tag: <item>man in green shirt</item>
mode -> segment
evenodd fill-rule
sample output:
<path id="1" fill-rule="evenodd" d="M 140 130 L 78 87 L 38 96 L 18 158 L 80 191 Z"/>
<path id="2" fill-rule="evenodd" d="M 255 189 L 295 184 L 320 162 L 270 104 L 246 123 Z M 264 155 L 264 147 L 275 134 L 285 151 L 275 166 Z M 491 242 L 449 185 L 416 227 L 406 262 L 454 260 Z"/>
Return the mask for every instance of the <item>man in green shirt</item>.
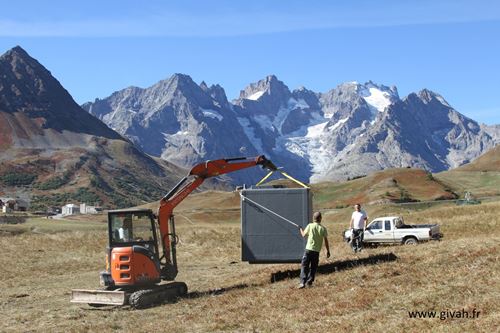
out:
<path id="1" fill-rule="evenodd" d="M 304 288 L 306 284 L 311 287 L 314 281 L 316 272 L 319 262 L 319 256 L 324 239 L 328 259 L 330 256 L 330 251 L 327 236 L 327 231 L 325 227 L 321 225 L 322 216 L 320 212 L 315 212 L 313 216 L 313 223 L 308 224 L 304 231 L 301 227 L 300 232 L 303 237 L 308 237 L 304 255 L 303 256 L 301 264 L 300 282 L 299 289 Z"/>

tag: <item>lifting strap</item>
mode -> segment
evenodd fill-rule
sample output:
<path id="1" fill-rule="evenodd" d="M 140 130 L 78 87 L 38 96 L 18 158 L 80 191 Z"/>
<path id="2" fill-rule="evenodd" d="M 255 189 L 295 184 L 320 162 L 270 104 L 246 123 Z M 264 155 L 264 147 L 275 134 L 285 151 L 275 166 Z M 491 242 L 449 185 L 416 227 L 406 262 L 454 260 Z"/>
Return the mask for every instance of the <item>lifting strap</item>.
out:
<path id="1" fill-rule="evenodd" d="M 279 171 L 282 175 L 298 184 L 305 188 L 309 188 L 308 186 L 296 179 L 292 177 L 283 171 Z"/>
<path id="2" fill-rule="evenodd" d="M 299 185 L 305 188 L 309 188 L 308 186 L 296 179 L 289 175 L 283 171 L 279 170 L 274 170 L 279 172 L 285 177 Z M 266 180 L 274 173 L 274 171 L 270 171 L 267 175 L 262 178 L 255 186 L 259 186 Z"/>
<path id="3" fill-rule="evenodd" d="M 240 191 L 240 195 L 242 199 L 242 201 L 247 201 L 256 206 L 274 215 L 288 223 L 298 228 L 300 228 L 301 227 L 297 224 L 271 210 L 256 202 L 242 195 Z"/>
<path id="4" fill-rule="evenodd" d="M 274 171 L 270 171 L 267 175 L 262 178 L 255 186 L 259 186 L 266 180 L 274 173 Z"/>

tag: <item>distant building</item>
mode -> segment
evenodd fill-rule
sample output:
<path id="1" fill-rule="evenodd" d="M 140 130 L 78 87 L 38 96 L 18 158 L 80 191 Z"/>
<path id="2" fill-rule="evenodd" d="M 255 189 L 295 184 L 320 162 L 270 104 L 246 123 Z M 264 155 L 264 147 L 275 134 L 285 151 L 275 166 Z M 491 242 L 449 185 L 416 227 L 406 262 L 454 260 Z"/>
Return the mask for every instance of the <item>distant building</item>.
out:
<path id="1" fill-rule="evenodd" d="M 21 211 L 27 211 L 29 208 L 29 203 L 25 200 L 18 198 L 9 198 L 3 197 L 1 198 L 0 199 L 0 205 L 2 212 Z"/>
<path id="2" fill-rule="evenodd" d="M 80 204 L 80 213 L 83 214 L 96 214 L 102 211 L 102 210 L 100 207 L 96 206 L 92 206 L 85 204 L 87 203 L 84 203 Z"/>
<path id="3" fill-rule="evenodd" d="M 62 214 L 63 216 L 68 215 L 72 215 L 79 214 L 80 212 L 80 208 L 78 205 L 72 204 L 66 204 L 66 205 L 62 207 Z"/>
<path id="4" fill-rule="evenodd" d="M 52 207 L 47 208 L 47 213 L 52 214 L 58 214 L 62 213 L 62 209 L 60 207 L 56 207 L 52 206 Z"/>

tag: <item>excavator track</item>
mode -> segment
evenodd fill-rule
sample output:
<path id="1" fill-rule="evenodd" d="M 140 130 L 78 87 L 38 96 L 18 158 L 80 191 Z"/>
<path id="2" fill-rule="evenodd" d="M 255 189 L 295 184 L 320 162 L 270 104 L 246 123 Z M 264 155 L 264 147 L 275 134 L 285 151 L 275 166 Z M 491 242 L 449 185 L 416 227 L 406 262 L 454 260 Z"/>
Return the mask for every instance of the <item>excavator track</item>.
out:
<path id="1" fill-rule="evenodd" d="M 110 305 L 125 305 L 129 304 L 132 308 L 139 309 L 150 307 L 155 304 L 159 304 L 176 299 L 177 297 L 181 297 L 187 294 L 187 285 L 183 282 L 174 282 L 166 284 L 152 286 L 146 289 L 142 289 L 133 291 L 120 289 L 116 290 L 88 290 L 76 289 L 72 290 L 71 303 L 86 303 L 93 307 L 96 307 Z"/>
<path id="2" fill-rule="evenodd" d="M 178 297 L 181 297 L 187 294 L 187 285 L 182 282 L 175 282 L 167 284 L 155 286 L 155 287 L 148 289 L 139 290 L 130 294 L 128 301 L 130 306 L 135 309 L 141 309 L 149 307 L 156 304 L 160 304 L 164 302 L 173 300 Z"/>

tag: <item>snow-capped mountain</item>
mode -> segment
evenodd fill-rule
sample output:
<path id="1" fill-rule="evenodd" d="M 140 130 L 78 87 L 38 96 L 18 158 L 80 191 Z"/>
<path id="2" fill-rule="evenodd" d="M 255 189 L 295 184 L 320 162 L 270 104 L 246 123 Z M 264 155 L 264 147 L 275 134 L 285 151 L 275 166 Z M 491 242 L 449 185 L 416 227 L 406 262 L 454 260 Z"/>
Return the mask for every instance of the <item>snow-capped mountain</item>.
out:
<path id="1" fill-rule="evenodd" d="M 344 83 L 325 93 L 316 93 L 303 87 L 292 91 L 273 75 L 247 86 L 236 100 L 229 102 L 223 88 L 218 85 L 209 86 L 204 82 L 197 86 L 187 75 L 177 74 L 146 89 L 132 87 L 117 92 L 107 98 L 83 105 L 85 109 L 134 142 L 147 152 L 186 167 L 202 160 L 243 155 L 265 154 L 278 164 L 304 180 L 315 181 L 342 179 L 362 175 L 385 168 L 413 166 L 435 171 L 441 171 L 467 162 L 496 145 L 500 141 L 496 127 L 481 125 L 455 111 L 440 95 L 425 89 L 401 99 L 396 88 L 368 82 L 363 84 L 355 82 Z M 237 181 L 244 180 L 237 175 Z"/>
<path id="2" fill-rule="evenodd" d="M 415 92 L 400 100 L 396 99 L 379 112 L 375 118 L 366 118 L 344 131 L 340 128 L 332 135 L 336 139 L 327 143 L 328 150 L 336 153 L 332 159 L 330 166 L 313 175 L 313 180 L 336 179 L 366 174 L 371 171 L 393 167 L 404 167 L 409 166 L 422 168 L 432 171 L 440 171 L 455 167 L 468 162 L 498 144 L 498 136 L 492 136 L 474 121 L 455 111 L 440 95 L 425 89 L 416 94 Z M 353 120 L 351 116 L 346 123 Z"/>
<path id="3" fill-rule="evenodd" d="M 174 74 L 173 76 L 145 89 L 130 87 L 115 93 L 103 100 L 96 99 L 93 103 L 87 103 L 82 106 L 86 110 L 132 141 L 148 154 L 159 156 L 168 161 L 188 168 L 201 161 L 226 157 L 243 156 L 255 156 L 259 154 L 242 129 L 222 88 L 216 85 L 209 87 L 203 82 L 198 86 L 188 75 Z M 256 171 L 237 172 L 234 178 L 240 181 L 249 181 Z"/>

